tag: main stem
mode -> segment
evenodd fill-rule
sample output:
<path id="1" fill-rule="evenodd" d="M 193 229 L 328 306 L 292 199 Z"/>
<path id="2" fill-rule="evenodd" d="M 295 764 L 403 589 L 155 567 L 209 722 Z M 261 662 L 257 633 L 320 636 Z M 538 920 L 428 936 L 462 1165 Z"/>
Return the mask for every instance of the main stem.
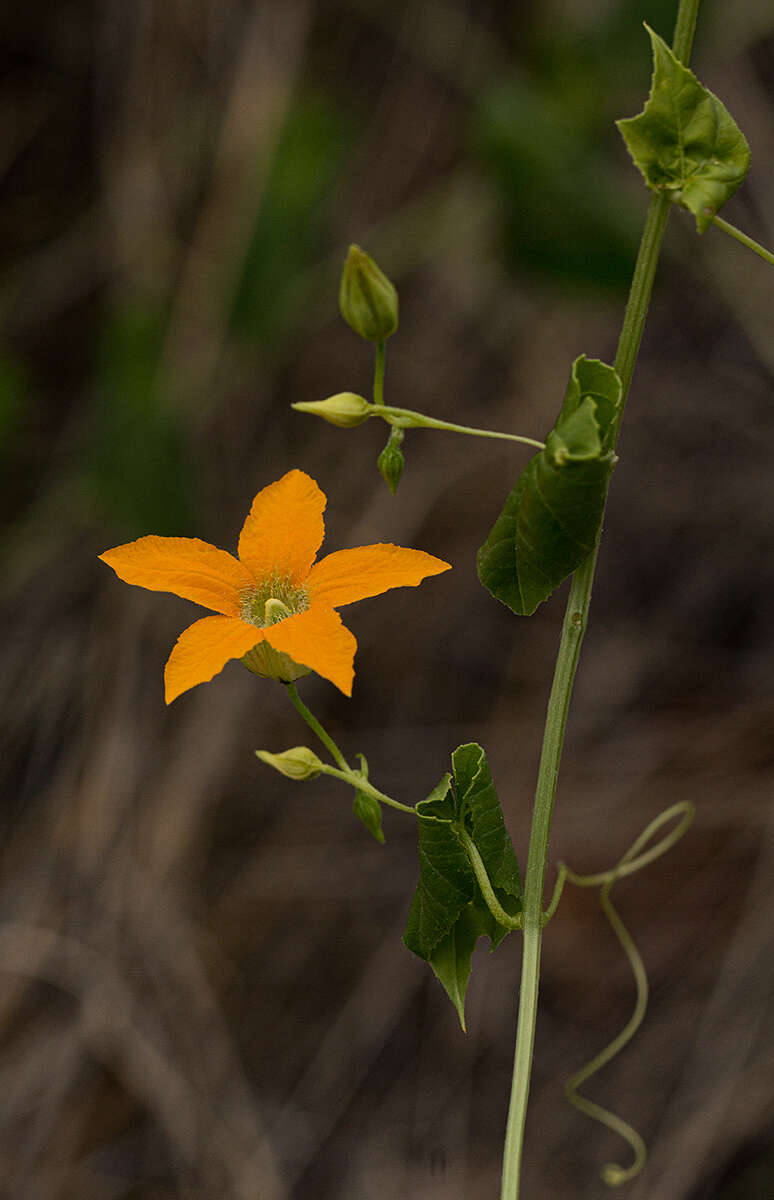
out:
<path id="1" fill-rule="evenodd" d="M 524 887 L 524 941 L 515 1057 L 504 1153 L 501 1200 L 518 1200 L 524 1132 L 535 1035 L 543 922 L 543 895 L 551 823 L 568 710 L 588 614 L 598 553 L 596 549 L 574 574 L 567 605 L 548 708 L 536 792 Z M 668 195 L 653 195 L 644 227 L 614 364 L 622 383 L 622 401 L 616 431 L 617 436 L 642 337 L 670 202 Z M 687 66 L 690 57 L 700 0 L 680 0 L 672 47 L 677 59 Z"/>
<path id="2" fill-rule="evenodd" d="M 565 614 L 547 713 L 534 807 L 524 887 L 523 929 L 524 941 L 515 1058 L 504 1154 L 501 1200 L 518 1200 L 522 1153 L 536 1024 L 543 921 L 543 895 L 551 823 L 569 705 L 587 621 L 598 553 L 596 549 L 574 573 Z M 666 195 L 655 195 L 651 201 L 644 228 L 614 364 L 623 384 L 621 416 L 641 341 L 670 202 Z M 695 23 L 698 0 L 681 0 L 676 30 L 675 54 L 686 62 Z M 690 21 L 685 15 L 688 8 L 693 12 Z"/>

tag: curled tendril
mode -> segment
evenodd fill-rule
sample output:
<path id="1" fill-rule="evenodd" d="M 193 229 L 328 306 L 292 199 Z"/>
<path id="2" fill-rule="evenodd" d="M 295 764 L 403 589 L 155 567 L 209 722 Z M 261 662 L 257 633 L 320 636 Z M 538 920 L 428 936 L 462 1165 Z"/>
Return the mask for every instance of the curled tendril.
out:
<path id="1" fill-rule="evenodd" d="M 600 887 L 600 904 L 631 965 L 636 987 L 636 1003 L 631 1017 L 622 1031 L 601 1051 L 565 1082 L 566 1099 L 583 1113 L 617 1134 L 628 1143 L 634 1153 L 634 1162 L 626 1168 L 614 1163 L 605 1164 L 601 1170 L 602 1180 L 611 1187 L 617 1187 L 629 1181 L 642 1171 L 646 1160 L 646 1146 L 638 1132 L 620 1117 L 580 1094 L 578 1088 L 615 1057 L 632 1038 L 643 1020 L 648 1000 L 648 982 L 643 961 L 632 938 L 610 899 L 610 891 L 616 881 L 637 871 L 670 850 L 687 830 L 693 820 L 695 809 L 689 801 L 682 801 L 665 810 L 649 823 L 612 870 L 592 875 L 578 875 L 563 863 L 559 864 L 557 881 L 552 899 L 543 921 L 548 921 L 556 910 L 566 881 L 581 887 Z M 678 818 L 678 822 L 673 829 L 648 849 L 644 849 L 661 827 Z"/>

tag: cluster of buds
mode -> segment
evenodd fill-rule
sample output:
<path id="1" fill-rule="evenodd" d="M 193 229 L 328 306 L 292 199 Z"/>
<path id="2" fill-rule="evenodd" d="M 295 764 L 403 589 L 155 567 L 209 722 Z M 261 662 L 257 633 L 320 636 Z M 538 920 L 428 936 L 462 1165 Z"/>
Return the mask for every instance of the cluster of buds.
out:
<path id="1" fill-rule="evenodd" d="M 354 243 L 350 247 L 342 273 L 339 296 L 340 310 L 345 320 L 355 332 L 366 340 L 376 344 L 377 365 L 376 374 L 380 381 L 383 377 L 384 357 L 384 342 L 398 327 L 398 295 L 395 287 L 370 256 Z M 354 428 L 364 423 L 372 416 L 380 416 L 388 420 L 392 426 L 387 443 L 377 461 L 377 465 L 391 492 L 395 494 L 404 466 L 404 458 L 402 450 L 403 431 L 384 407 L 380 382 L 378 388 L 375 380 L 373 404 L 355 392 L 340 392 L 321 401 L 298 402 L 291 405 L 295 410 L 315 415 L 340 428 Z"/>

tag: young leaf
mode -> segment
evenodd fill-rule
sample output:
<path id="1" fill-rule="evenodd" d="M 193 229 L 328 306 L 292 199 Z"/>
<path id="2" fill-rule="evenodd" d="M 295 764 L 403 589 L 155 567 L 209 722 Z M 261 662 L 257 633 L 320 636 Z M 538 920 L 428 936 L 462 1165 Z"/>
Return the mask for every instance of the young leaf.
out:
<path id="1" fill-rule="evenodd" d="M 491 776 L 483 749 L 477 742 L 459 746 L 452 754 L 452 762 L 458 820 L 465 825 L 480 854 L 495 892 L 504 908 L 513 916 L 521 908 L 522 885 L 519 869 L 511 840 L 506 828 L 498 797 Z M 507 932 L 507 928 L 496 923 L 493 933 L 493 950 Z"/>
<path id="2" fill-rule="evenodd" d="M 700 83 L 694 74 L 679 62 L 667 44 L 646 25 L 652 43 L 654 64 L 651 92 L 642 114 L 616 122 L 632 158 L 653 191 L 671 191 L 673 200 L 694 213 L 699 234 L 708 228 L 715 214 L 742 183 L 749 167 L 750 151 L 746 139 L 720 100 Z"/>
<path id="3" fill-rule="evenodd" d="M 521 473 L 477 558 L 480 583 L 518 615 L 530 615 L 591 552 L 598 541 L 610 475 L 615 461 L 613 450 L 615 420 L 621 401 L 621 381 L 611 366 L 582 356 L 574 361 L 562 408 L 553 430 L 547 436 L 545 449 L 533 457 Z"/>
<path id="4" fill-rule="evenodd" d="M 423 959 L 430 961 L 433 951 L 453 928 L 463 910 L 472 900 L 476 891 L 476 881 L 463 844 L 451 826 L 455 819 L 451 777 L 447 775 L 427 800 L 417 805 L 418 823 L 418 843 L 421 874 L 409 913 L 404 939 L 406 946 Z M 440 790 L 445 782 L 446 790 L 441 799 Z"/>
<path id="5" fill-rule="evenodd" d="M 410 909 L 404 940 L 406 947 L 428 962 L 456 1007 L 464 1030 L 464 1002 L 473 950 L 480 935 L 487 934 L 494 950 L 509 930 L 492 916 L 484 901 L 459 833 L 462 828 L 475 841 L 500 904 L 512 915 L 520 910 L 522 890 L 519 869 L 482 748 L 476 742 L 458 747 L 452 755 L 453 776 L 446 774 L 426 800 L 417 805 L 419 852 L 421 875 Z"/>

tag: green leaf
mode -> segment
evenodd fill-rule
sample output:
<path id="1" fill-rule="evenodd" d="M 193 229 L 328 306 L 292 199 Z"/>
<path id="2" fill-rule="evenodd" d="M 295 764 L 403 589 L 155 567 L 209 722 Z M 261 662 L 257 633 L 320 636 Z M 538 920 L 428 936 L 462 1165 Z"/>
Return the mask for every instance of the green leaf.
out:
<path id="1" fill-rule="evenodd" d="M 646 25 L 652 43 L 654 68 L 650 95 L 642 114 L 616 122 L 632 157 L 652 191 L 671 191 L 673 200 L 694 213 L 699 234 L 707 229 L 716 213 L 743 182 L 750 164 L 750 151 L 746 139 L 720 100 L 700 83 L 694 74 L 679 62 L 667 44 Z"/>
<path id="2" fill-rule="evenodd" d="M 512 916 L 521 909 L 522 885 L 519 869 L 512 843 L 506 828 L 500 804 L 482 747 L 475 742 L 459 746 L 452 754 L 454 789 L 456 800 L 457 820 L 464 825 L 478 849 L 496 894 L 502 905 Z M 493 922 L 491 936 L 494 949 L 509 930 L 496 922 L 486 908 L 486 916 Z"/>
<path id="3" fill-rule="evenodd" d="M 583 562 L 598 542 L 609 480 L 614 462 L 615 421 L 621 403 L 622 385 L 613 367 L 581 355 L 573 364 L 569 383 L 558 420 L 546 439 L 546 448 L 533 457 L 521 473 L 478 556 L 478 578 L 489 591 L 518 615 L 529 615 Z"/>
<path id="4" fill-rule="evenodd" d="M 449 933 L 437 944 L 428 960 L 436 976 L 448 994 L 457 1011 L 462 1029 L 466 1031 L 464 1006 L 467 986 L 471 970 L 472 955 L 479 937 L 489 931 L 478 909 L 469 903 Z"/>
<path id="5" fill-rule="evenodd" d="M 492 951 L 510 930 L 492 916 L 483 899 L 459 831 L 464 829 L 476 844 L 499 901 L 511 915 L 520 910 L 522 890 L 518 866 L 483 750 L 476 742 L 457 747 L 452 756 L 453 775 L 446 774 L 425 801 L 417 805 L 419 853 L 421 873 L 408 918 L 404 939 L 405 946 L 429 963 L 455 1005 L 464 1030 L 464 1004 L 472 953 L 478 938 L 485 933 L 490 939 Z"/>

